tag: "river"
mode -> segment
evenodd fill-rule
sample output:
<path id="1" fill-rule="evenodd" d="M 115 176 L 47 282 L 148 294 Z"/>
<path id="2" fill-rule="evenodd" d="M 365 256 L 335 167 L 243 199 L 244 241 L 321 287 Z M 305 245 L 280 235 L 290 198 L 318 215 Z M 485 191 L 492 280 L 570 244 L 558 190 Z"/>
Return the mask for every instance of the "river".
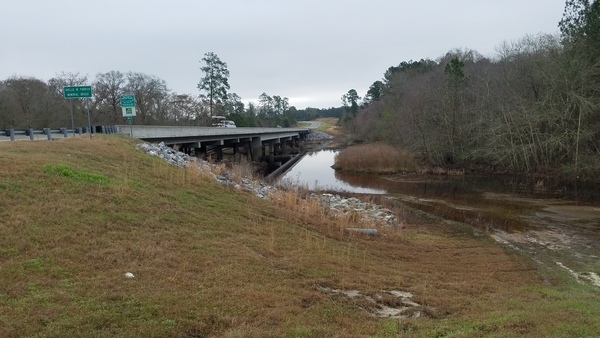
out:
<path id="1" fill-rule="evenodd" d="M 553 262 L 564 267 L 567 260 L 570 272 L 584 267 L 589 270 L 578 277 L 600 275 L 600 191 L 595 186 L 553 183 L 547 179 L 536 179 L 507 176 L 476 175 L 440 176 L 411 174 L 387 176 L 376 176 L 337 172 L 331 168 L 335 159 L 336 150 L 321 150 L 307 155 L 279 179 L 279 181 L 313 190 L 322 190 L 362 194 L 383 194 L 396 199 L 406 206 L 433 214 L 443 218 L 470 224 L 484 231 L 501 244 L 532 254 L 537 261 Z M 595 282 L 600 287 L 600 280 Z"/>

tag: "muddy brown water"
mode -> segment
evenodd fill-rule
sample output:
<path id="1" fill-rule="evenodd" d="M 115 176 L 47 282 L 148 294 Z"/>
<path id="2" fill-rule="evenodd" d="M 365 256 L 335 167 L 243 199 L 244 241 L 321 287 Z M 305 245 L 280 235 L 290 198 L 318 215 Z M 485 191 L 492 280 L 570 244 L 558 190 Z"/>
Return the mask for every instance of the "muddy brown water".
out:
<path id="1" fill-rule="evenodd" d="M 600 190 L 598 186 L 570 183 L 556 183 L 547 179 L 484 175 L 440 176 L 410 174 L 387 176 L 377 176 L 338 172 L 332 169 L 336 150 L 322 150 L 306 156 L 278 180 L 313 190 L 323 190 L 367 194 L 384 194 L 397 199 L 407 206 L 427 212 L 449 220 L 467 223 L 487 233 L 498 242 L 529 254 L 540 263 L 565 269 L 580 281 L 592 280 L 600 274 Z M 574 273 L 577 269 L 586 271 Z M 593 283 L 600 287 L 600 282 Z"/>

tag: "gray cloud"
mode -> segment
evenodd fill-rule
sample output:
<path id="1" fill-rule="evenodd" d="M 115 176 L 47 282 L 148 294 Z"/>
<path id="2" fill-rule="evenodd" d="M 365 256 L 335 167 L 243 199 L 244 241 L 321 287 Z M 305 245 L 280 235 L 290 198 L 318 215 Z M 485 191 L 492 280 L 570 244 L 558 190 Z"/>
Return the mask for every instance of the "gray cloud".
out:
<path id="1" fill-rule="evenodd" d="M 476 50 L 486 56 L 492 56 L 495 46 L 506 40 L 516 40 L 528 34 L 555 33 L 564 7 L 564 0 L 431 0 L 427 1 L 381 0 L 364 1 L 314 0 L 297 1 L 251 0 L 200 1 L 184 0 L 160 1 L 106 0 L 101 2 L 54 0 L 24 0 L 4 4 L 0 30 L 3 36 L 0 57 L 0 80 L 14 75 L 31 76 L 46 80 L 63 71 L 78 72 L 94 77 L 97 73 L 115 70 L 124 72 L 135 71 L 157 76 L 166 81 L 171 90 L 181 93 L 197 94 L 196 84 L 202 75 L 199 69 L 201 59 L 206 52 L 215 52 L 229 66 L 231 90 L 246 100 L 254 100 L 262 93 L 289 97 L 291 103 L 299 108 L 340 106 L 340 95 L 353 87 L 363 96 L 371 82 L 381 79 L 388 67 L 410 59 L 437 58 L 453 48 L 467 48 Z"/>

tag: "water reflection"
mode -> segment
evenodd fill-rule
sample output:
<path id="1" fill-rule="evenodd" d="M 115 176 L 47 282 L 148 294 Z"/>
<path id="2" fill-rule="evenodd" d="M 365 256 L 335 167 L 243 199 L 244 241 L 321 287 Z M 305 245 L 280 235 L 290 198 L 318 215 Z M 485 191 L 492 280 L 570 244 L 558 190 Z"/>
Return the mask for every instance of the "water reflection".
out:
<path id="1" fill-rule="evenodd" d="M 360 182 L 360 175 L 354 174 L 342 174 L 335 171 L 331 167 L 334 163 L 334 158 L 338 151 L 332 150 L 324 150 L 316 152 L 309 153 L 302 159 L 289 171 L 279 181 L 283 183 L 289 183 L 315 190 L 329 190 L 342 192 L 346 192 L 370 194 L 384 194 L 387 192 L 384 187 L 374 187 L 369 183 L 368 176 L 362 175 L 364 182 Z"/>
<path id="2" fill-rule="evenodd" d="M 467 223 L 486 229 L 493 228 L 508 231 L 522 231 L 540 226 L 540 221 L 531 220 L 551 205 L 588 205 L 587 211 L 594 211 L 593 228 L 595 232 L 600 231 L 600 208 L 597 208 L 600 194 L 597 187 L 591 187 L 584 189 L 575 187 L 562 183 L 553 183 L 548 181 L 521 177 L 484 175 L 480 176 L 466 175 L 457 177 L 445 176 L 402 175 L 392 176 L 377 176 L 343 172 L 337 172 L 331 168 L 337 151 L 325 150 L 307 155 L 279 180 L 310 189 L 369 194 L 385 194 L 394 196 L 410 206 L 451 219 Z M 566 226 L 574 226 L 573 221 L 561 223 L 554 219 L 553 224 L 562 224 Z"/>
<path id="3" fill-rule="evenodd" d="M 487 198 L 483 195 L 490 192 L 509 195 L 513 197 L 523 197 L 541 199 L 563 199 L 575 202 L 579 204 L 596 205 L 600 202 L 600 187 L 592 185 L 578 186 L 572 182 L 554 182 L 550 180 L 530 177 L 521 177 L 496 175 L 430 176 L 411 174 L 397 175 L 393 177 L 369 175 L 336 171 L 331 168 L 338 150 L 324 150 L 308 154 L 279 180 L 317 190 L 331 190 L 344 192 L 407 195 L 425 198 L 437 198 L 454 202 L 473 203 L 480 203 Z"/>

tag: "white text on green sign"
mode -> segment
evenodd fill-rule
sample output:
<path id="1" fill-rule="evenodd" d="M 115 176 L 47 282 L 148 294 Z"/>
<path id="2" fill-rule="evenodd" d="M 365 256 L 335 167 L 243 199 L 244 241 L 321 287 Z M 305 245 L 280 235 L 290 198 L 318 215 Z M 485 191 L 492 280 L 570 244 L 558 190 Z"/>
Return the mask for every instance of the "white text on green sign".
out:
<path id="1" fill-rule="evenodd" d="M 64 86 L 63 89 L 64 98 L 68 99 L 81 98 L 88 98 L 92 97 L 92 87 L 90 86 Z"/>
<path id="2" fill-rule="evenodd" d="M 122 95 L 120 98 L 122 107 L 135 107 L 135 97 L 132 95 Z"/>

